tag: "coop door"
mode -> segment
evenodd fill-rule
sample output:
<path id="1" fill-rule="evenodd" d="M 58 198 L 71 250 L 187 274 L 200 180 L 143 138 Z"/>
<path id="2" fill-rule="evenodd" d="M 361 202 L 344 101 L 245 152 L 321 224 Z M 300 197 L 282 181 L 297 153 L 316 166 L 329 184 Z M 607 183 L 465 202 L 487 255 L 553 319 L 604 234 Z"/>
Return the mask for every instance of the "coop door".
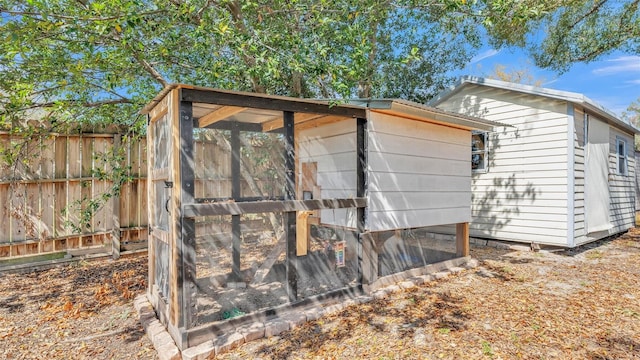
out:
<path id="1" fill-rule="evenodd" d="M 590 117 L 589 116 L 587 130 L 587 140 L 585 156 L 585 218 L 587 233 L 606 231 L 612 227 L 609 216 L 610 194 L 608 181 L 609 169 L 609 125 L 606 123 Z"/>
<path id="2" fill-rule="evenodd" d="M 150 241 L 152 241 L 152 248 L 153 282 L 164 297 L 168 297 L 169 287 L 168 279 L 169 275 L 170 243 L 171 205 L 173 186 L 171 172 L 171 153 L 170 118 L 166 115 L 150 124 L 149 130 L 152 171 L 149 175 L 151 190 L 149 194 L 150 228 Z"/>

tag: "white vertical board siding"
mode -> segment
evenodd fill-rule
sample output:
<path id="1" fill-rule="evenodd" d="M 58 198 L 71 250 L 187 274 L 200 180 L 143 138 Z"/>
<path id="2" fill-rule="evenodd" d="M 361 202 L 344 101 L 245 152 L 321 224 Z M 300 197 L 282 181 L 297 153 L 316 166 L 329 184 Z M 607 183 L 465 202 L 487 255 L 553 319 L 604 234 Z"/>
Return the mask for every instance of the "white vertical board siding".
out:
<path id="1" fill-rule="evenodd" d="M 321 199 L 335 198 L 356 198 L 356 168 L 357 154 L 356 123 L 355 119 L 351 119 L 317 127 L 303 130 L 298 133 L 298 165 L 307 162 L 317 162 L 317 183 L 320 188 Z M 322 210 L 320 213 L 321 223 L 352 228 L 356 228 L 356 208 L 350 209 Z"/>
<path id="2" fill-rule="evenodd" d="M 600 239 L 610 235 L 625 231 L 634 226 L 635 222 L 636 196 L 636 161 L 633 150 L 634 143 L 633 136 L 612 126 L 609 127 L 609 155 L 608 178 L 610 197 L 609 217 L 613 227 L 606 232 L 586 233 L 584 201 L 584 184 L 590 180 L 585 177 L 584 169 L 585 159 L 584 126 L 584 113 L 582 109 L 576 108 L 575 115 L 575 149 L 576 153 L 575 176 L 575 241 L 577 245 Z M 617 175 L 616 140 L 617 136 L 627 140 L 628 170 L 628 176 Z M 589 114 L 590 118 L 601 120 L 596 116 Z"/>
<path id="3" fill-rule="evenodd" d="M 474 173 L 472 177 L 472 222 L 470 228 L 470 236 L 477 237 L 568 246 L 568 223 L 572 223 L 574 219 L 568 219 L 567 210 L 569 145 L 566 102 L 482 86 L 470 85 L 443 102 L 437 107 L 450 111 L 501 122 L 513 126 L 500 128 L 490 135 L 489 148 L 489 168 L 487 173 Z"/>
<path id="4" fill-rule="evenodd" d="M 471 164 L 470 132 L 430 123 L 421 122 L 371 111 L 368 123 L 368 162 L 369 188 L 368 231 L 378 231 L 466 222 L 471 220 L 470 204 Z"/>

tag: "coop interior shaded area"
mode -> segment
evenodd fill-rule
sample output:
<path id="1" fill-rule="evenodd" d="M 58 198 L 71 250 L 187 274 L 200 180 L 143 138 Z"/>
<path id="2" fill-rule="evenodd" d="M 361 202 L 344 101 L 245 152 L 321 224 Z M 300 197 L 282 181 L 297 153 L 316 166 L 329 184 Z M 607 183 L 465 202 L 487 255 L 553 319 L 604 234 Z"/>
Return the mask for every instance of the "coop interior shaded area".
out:
<path id="1" fill-rule="evenodd" d="M 405 229 L 389 231 L 385 231 L 373 233 L 373 238 L 375 242 L 378 254 L 378 276 L 382 277 L 408 270 L 456 258 L 456 241 L 455 236 L 444 235 L 433 232 L 434 227 L 420 227 L 422 228 Z"/>
<path id="2" fill-rule="evenodd" d="M 237 216 L 209 216 L 196 219 L 196 229 L 207 229 L 196 231 L 196 278 L 197 294 L 195 326 L 225 320 L 276 307 L 290 302 L 291 298 L 287 287 L 291 279 L 287 277 L 286 241 L 285 236 L 286 213 L 260 213 Z M 300 300 L 357 284 L 357 235 L 353 230 L 318 224 L 308 224 L 302 229 L 297 222 L 298 240 L 306 241 L 304 254 L 296 254 L 289 266 L 295 266 L 296 298 Z M 239 222 L 239 232 L 233 232 Z"/>
<path id="3" fill-rule="evenodd" d="M 297 273 L 297 295 L 300 300 L 332 291 L 357 285 L 358 273 L 358 235 L 355 229 L 322 222 L 322 216 L 313 223 L 301 220 L 301 216 L 308 212 L 297 212 L 296 234 L 297 250 L 295 261 Z M 356 208 L 349 208 L 340 214 L 340 222 L 348 223 L 355 222 Z"/>
<path id="4" fill-rule="evenodd" d="M 246 214 L 234 220 L 232 216 L 213 216 L 196 219 L 196 224 L 207 223 L 206 230 L 197 232 L 196 246 L 197 320 L 195 325 L 232 318 L 266 308 L 286 303 L 289 299 L 284 285 L 287 279 L 271 267 L 285 261 L 285 244 L 282 238 L 284 231 L 282 216 L 271 214 Z M 233 221 L 238 221 L 240 225 L 234 244 Z"/>

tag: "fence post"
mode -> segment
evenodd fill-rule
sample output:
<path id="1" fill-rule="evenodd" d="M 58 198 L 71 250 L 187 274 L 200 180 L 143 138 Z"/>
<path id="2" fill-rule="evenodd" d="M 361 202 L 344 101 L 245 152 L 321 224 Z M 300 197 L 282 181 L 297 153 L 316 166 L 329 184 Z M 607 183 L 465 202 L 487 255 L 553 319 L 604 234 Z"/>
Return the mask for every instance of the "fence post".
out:
<path id="1" fill-rule="evenodd" d="M 112 247 L 112 256 L 115 261 L 120 257 L 121 248 L 120 235 L 120 198 L 119 194 L 113 196 L 111 200 L 113 203 L 113 223 L 111 231 Z M 118 151 L 122 145 L 122 136 L 119 134 L 114 134 L 113 141 L 113 152 Z M 118 164 L 118 166 L 122 166 L 122 164 Z M 130 142 L 128 146 L 131 146 Z"/>

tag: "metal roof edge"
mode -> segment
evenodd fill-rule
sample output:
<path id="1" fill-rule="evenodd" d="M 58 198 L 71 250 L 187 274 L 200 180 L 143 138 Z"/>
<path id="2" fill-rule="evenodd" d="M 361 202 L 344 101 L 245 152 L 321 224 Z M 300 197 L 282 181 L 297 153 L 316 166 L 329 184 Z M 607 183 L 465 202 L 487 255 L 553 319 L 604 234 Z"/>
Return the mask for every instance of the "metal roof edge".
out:
<path id="1" fill-rule="evenodd" d="M 465 80 L 466 76 L 462 76 L 453 84 L 438 94 L 433 98 L 426 103 L 429 106 L 435 107 L 458 92 L 463 88 L 465 84 Z"/>
<path id="2" fill-rule="evenodd" d="M 607 122 L 613 125 L 635 134 L 640 134 L 640 129 L 622 120 L 614 113 L 597 102 L 580 93 L 552 89 L 485 78 L 473 76 L 462 76 L 455 84 L 432 99 L 428 104 L 435 106 L 443 102 L 461 90 L 468 85 L 481 85 L 506 90 L 519 92 L 527 94 L 555 99 L 569 102 L 583 107 L 599 115 L 604 117 Z"/>
<path id="3" fill-rule="evenodd" d="M 361 102 L 365 106 L 373 111 L 378 110 L 387 110 L 396 111 L 411 116 L 416 116 L 454 125 L 480 130 L 493 131 L 495 127 L 510 127 L 510 125 L 505 124 L 480 118 L 451 112 L 447 111 L 423 104 L 403 99 L 368 99 Z"/>

